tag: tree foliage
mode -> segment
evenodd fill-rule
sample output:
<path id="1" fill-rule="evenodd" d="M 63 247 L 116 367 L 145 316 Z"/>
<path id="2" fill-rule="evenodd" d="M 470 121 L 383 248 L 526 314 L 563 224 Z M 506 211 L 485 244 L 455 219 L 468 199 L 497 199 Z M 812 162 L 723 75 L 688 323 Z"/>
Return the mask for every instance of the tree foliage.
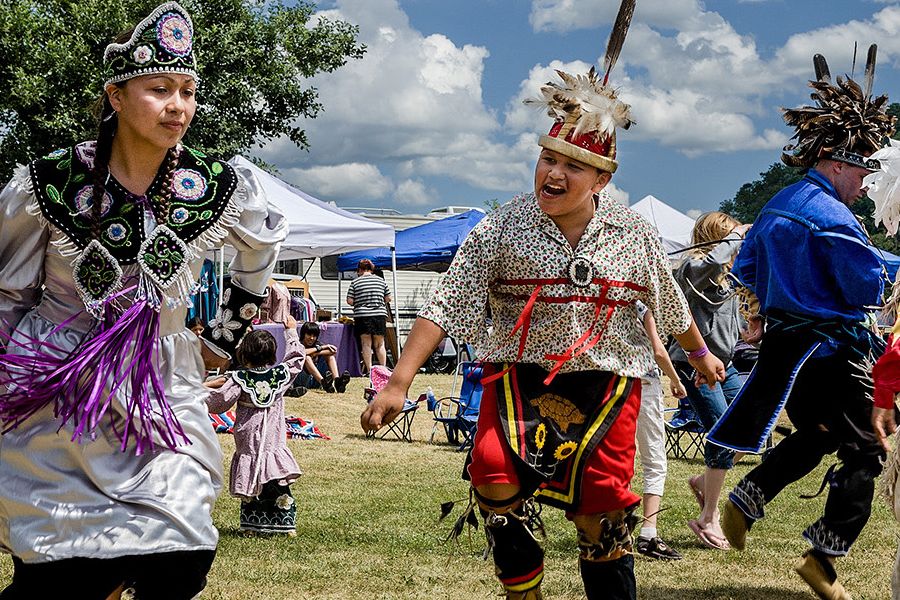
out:
<path id="1" fill-rule="evenodd" d="M 732 216 L 742 223 L 752 223 L 762 208 L 779 190 L 800 180 L 803 174 L 802 170 L 787 166 L 779 162 L 774 164 L 766 171 L 760 174 L 760 178 L 749 183 L 743 184 L 732 200 L 723 201 L 720 206 L 720 210 Z"/>
<path id="2" fill-rule="evenodd" d="M 349 59 L 361 57 L 366 49 L 357 42 L 358 27 L 345 22 L 313 17 L 314 5 L 304 0 L 289 7 L 281 0 L 180 0 L 191 14 L 195 29 L 195 45 L 199 66 L 198 111 L 184 142 L 227 157 L 284 135 L 302 149 L 308 146 L 301 119 L 315 117 L 322 108 L 315 89 L 303 81 L 317 73 L 334 71 Z M 133 26 L 160 3 L 156 0 L 5 0 L 0 3 L 0 142 L 0 175 L 5 181 L 14 166 L 53 149 L 95 137 L 96 125 L 89 109 L 102 91 L 103 74 L 102 57 L 106 45 L 120 32 Z"/>

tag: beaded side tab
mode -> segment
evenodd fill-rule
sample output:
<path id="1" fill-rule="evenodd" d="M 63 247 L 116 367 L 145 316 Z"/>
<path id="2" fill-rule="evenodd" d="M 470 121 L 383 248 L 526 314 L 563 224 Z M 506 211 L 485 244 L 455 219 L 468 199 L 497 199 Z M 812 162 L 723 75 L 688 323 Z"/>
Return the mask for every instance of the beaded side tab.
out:
<path id="1" fill-rule="evenodd" d="M 103 304 L 121 288 L 123 272 L 118 262 L 106 248 L 98 240 L 92 240 L 73 263 L 73 274 L 75 286 L 87 309 L 95 318 L 100 318 L 103 312 Z"/>

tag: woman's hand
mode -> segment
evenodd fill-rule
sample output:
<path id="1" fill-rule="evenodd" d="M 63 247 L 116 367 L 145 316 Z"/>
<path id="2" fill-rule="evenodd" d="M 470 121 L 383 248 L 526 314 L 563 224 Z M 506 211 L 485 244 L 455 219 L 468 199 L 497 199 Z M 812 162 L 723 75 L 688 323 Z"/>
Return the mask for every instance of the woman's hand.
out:
<path id="1" fill-rule="evenodd" d="M 687 396 L 687 392 L 685 387 L 680 379 L 670 379 L 670 391 L 673 396 L 678 399 L 683 398 Z"/>

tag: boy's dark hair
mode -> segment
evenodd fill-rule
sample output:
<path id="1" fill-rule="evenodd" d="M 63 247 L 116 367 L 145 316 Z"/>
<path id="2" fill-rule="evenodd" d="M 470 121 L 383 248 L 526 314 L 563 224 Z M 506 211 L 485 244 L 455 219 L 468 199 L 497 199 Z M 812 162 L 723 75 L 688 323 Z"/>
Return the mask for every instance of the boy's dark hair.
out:
<path id="1" fill-rule="evenodd" d="M 301 327 L 299 333 L 299 337 L 302 342 L 306 334 L 312 334 L 318 339 L 320 332 L 320 328 L 317 323 L 313 322 L 305 322 Z"/>
<path id="2" fill-rule="evenodd" d="M 261 330 L 254 330 L 245 335 L 241 341 L 237 349 L 237 354 L 238 362 L 245 367 L 261 367 L 272 365 L 276 362 L 276 355 L 277 347 L 275 338 L 271 333 Z"/>
<path id="3" fill-rule="evenodd" d="M 188 330 L 198 326 L 205 329 L 205 324 L 199 316 L 196 316 L 188 320 L 187 326 Z"/>

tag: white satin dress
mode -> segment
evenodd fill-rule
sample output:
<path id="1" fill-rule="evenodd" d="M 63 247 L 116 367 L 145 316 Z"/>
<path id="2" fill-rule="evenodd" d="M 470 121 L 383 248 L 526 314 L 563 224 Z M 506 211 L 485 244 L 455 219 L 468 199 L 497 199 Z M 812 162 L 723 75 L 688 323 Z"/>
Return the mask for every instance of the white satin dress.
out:
<path id="1" fill-rule="evenodd" d="M 211 516 L 215 499 L 223 485 L 223 456 L 207 414 L 199 338 L 185 328 L 185 308 L 169 309 L 164 302 L 160 313 L 159 366 L 168 401 L 191 443 L 175 451 L 165 448 L 137 456 L 131 448 L 120 452 L 120 442 L 105 417 L 92 441 L 72 442 L 72 426 L 61 427 L 51 405 L 0 437 L 0 549 L 30 564 L 76 557 L 108 558 L 174 551 L 215 549 L 219 537 Z M 53 329 L 84 308 L 73 283 L 72 258 L 60 252 L 61 232 L 32 214 L 35 201 L 27 168 L 21 167 L 0 195 L 0 325 L 12 333 L 14 339 L 44 339 L 67 352 L 80 344 L 95 324 L 84 311 L 64 328 L 54 333 Z M 283 217 L 269 206 L 257 180 L 248 172 L 237 169 L 239 184 L 232 201 L 241 212 L 237 223 L 229 226 L 224 242 L 238 250 L 230 270 L 235 284 L 261 295 L 265 290 L 288 226 Z M 120 392 L 112 405 L 116 422 L 125 414 Z M 191 263 L 194 279 L 199 275 L 202 257 Z M 137 274 L 137 265 L 122 266 L 126 276 Z M 26 352 L 11 343 L 8 352 Z"/>

